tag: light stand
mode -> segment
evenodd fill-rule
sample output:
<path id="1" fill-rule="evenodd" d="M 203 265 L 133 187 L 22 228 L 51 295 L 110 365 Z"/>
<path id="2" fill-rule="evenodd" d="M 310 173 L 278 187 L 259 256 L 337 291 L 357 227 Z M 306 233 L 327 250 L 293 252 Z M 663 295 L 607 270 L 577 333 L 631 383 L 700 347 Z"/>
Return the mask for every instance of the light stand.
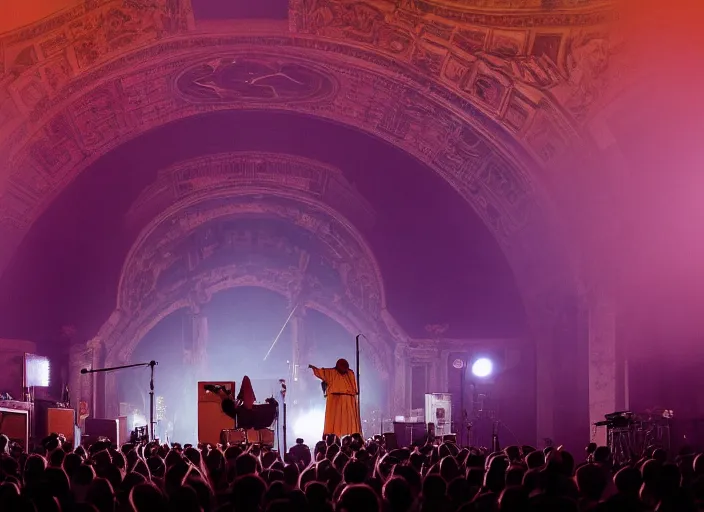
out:
<path id="1" fill-rule="evenodd" d="M 357 400 L 358 416 L 360 423 L 360 430 L 362 429 L 361 408 L 361 385 L 360 372 L 359 341 L 360 337 L 365 335 L 360 333 L 355 337 L 356 350 L 355 354 L 356 360 L 356 369 L 357 393 Z M 362 432 L 358 433 L 363 436 Z"/>
<path id="2" fill-rule="evenodd" d="M 91 374 L 104 372 L 108 372 L 130 368 L 139 367 L 150 367 L 151 372 L 150 375 L 150 408 L 149 419 L 150 427 L 149 431 L 150 441 L 155 441 L 154 432 L 155 423 L 154 418 L 154 367 L 159 363 L 153 360 L 148 363 L 140 363 L 113 367 L 94 369 L 81 369 L 80 374 Z"/>
<path id="3" fill-rule="evenodd" d="M 154 369 L 157 364 L 157 362 L 153 360 L 148 363 L 148 365 L 150 368 L 150 390 L 149 394 L 150 398 L 150 441 L 154 441 L 156 439 L 155 434 L 155 423 L 154 413 L 155 409 L 154 404 Z"/>
<path id="4" fill-rule="evenodd" d="M 467 365 L 463 360 L 460 377 L 460 396 L 461 412 L 460 410 L 461 425 L 459 430 L 460 436 L 460 446 L 463 447 L 468 446 L 471 440 L 469 439 L 465 439 L 465 430 L 464 428 L 467 423 L 468 415 L 465 400 L 465 392 Z M 467 433 L 469 436 L 469 429 Z"/>
<path id="5" fill-rule="evenodd" d="M 282 427 L 283 445 L 283 456 L 280 451 L 280 456 L 282 456 L 282 460 L 286 461 L 285 460 L 285 455 L 287 452 L 287 415 L 286 392 L 287 389 L 285 380 L 281 379 L 280 381 L 281 385 L 281 393 L 283 408 L 283 423 Z"/>

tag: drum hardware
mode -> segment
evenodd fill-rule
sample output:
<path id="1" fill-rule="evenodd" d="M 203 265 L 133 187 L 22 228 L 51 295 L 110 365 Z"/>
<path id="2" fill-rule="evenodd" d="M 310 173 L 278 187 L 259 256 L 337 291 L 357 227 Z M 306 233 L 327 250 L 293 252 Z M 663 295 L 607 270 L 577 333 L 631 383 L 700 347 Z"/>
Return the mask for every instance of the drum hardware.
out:
<path id="1" fill-rule="evenodd" d="M 613 462 L 618 465 L 626 464 L 634 458 L 642 456 L 646 449 L 652 446 L 658 446 L 668 450 L 670 446 L 670 426 L 669 421 L 675 416 L 672 410 L 655 409 L 646 411 L 644 415 L 637 415 L 630 411 L 619 411 L 605 415 L 605 420 L 594 423 L 594 429 L 601 427 L 607 427 L 607 445 L 611 451 Z"/>
<path id="2" fill-rule="evenodd" d="M 273 429 L 261 429 L 257 430 L 253 429 L 226 429 L 221 431 L 220 437 L 220 441 L 223 446 L 232 445 L 258 445 L 262 446 L 273 447 L 275 437 Z"/>

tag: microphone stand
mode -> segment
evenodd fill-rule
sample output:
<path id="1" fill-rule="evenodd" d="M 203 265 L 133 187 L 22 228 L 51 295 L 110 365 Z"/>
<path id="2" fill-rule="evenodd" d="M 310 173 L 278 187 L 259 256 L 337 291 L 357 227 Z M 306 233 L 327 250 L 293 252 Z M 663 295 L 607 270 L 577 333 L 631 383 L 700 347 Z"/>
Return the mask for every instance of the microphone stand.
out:
<path id="1" fill-rule="evenodd" d="M 150 412 L 149 416 L 150 430 L 149 428 L 150 441 L 155 440 L 154 431 L 155 426 L 154 415 L 154 368 L 159 363 L 153 360 L 148 363 L 139 363 L 135 364 L 104 368 L 94 369 L 82 369 L 80 373 L 83 374 L 90 374 L 104 372 L 108 372 L 130 368 L 139 367 L 150 367 Z"/>
<path id="2" fill-rule="evenodd" d="M 287 411 L 286 394 L 287 388 L 285 380 L 280 380 L 281 386 L 281 394 L 283 405 L 283 423 L 282 427 L 283 445 L 283 454 L 279 453 L 285 463 L 285 455 L 287 452 Z"/>
<path id="3" fill-rule="evenodd" d="M 360 430 L 362 429 L 361 410 L 361 399 L 360 395 L 361 383 L 360 375 L 359 340 L 363 334 L 359 333 L 355 338 L 356 350 L 355 354 L 356 360 L 356 368 L 357 392 L 358 403 L 357 403 L 359 422 L 360 420 Z M 362 432 L 358 433 L 363 436 Z"/>

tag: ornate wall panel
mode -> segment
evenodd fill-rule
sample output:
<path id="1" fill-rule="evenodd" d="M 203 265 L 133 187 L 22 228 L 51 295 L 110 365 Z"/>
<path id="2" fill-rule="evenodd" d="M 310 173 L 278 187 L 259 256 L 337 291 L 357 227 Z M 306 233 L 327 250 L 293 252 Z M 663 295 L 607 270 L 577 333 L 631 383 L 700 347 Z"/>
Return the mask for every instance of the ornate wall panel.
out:
<path id="1" fill-rule="evenodd" d="M 537 103 L 558 104 L 574 121 L 582 120 L 610 80 L 609 61 L 612 53 L 611 24 L 616 17 L 613 2 L 578 0 L 523 0 L 482 0 L 471 2 L 424 0 L 393 2 L 386 0 L 322 0 L 314 2 L 291 0 L 290 14 L 292 31 L 373 47 L 380 52 L 392 55 L 471 98 L 481 107 L 499 117 L 503 125 L 520 134 L 535 114 Z M 559 144 L 535 140 L 531 147 L 546 161 L 550 161 L 552 151 L 560 150 Z"/>

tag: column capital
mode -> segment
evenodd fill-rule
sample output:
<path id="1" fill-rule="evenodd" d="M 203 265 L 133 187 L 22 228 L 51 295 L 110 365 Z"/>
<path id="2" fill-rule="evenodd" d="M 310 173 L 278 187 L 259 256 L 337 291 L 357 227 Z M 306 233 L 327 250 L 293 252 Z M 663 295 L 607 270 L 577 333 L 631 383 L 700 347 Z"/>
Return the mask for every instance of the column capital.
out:
<path id="1" fill-rule="evenodd" d="M 97 337 L 94 337 L 86 342 L 86 345 L 89 349 L 94 350 L 98 350 L 104 347 L 104 343 L 103 340 Z"/>
<path id="2" fill-rule="evenodd" d="M 201 314 L 202 309 L 205 304 L 209 303 L 212 297 L 211 293 L 203 287 L 199 281 L 195 286 L 188 295 L 188 301 L 190 310 L 194 314 Z"/>
<path id="3" fill-rule="evenodd" d="M 438 342 L 434 340 L 424 340 L 420 343 L 416 344 L 408 344 L 406 352 L 407 357 L 409 358 L 409 362 L 414 363 L 425 363 L 429 364 L 433 363 L 438 359 L 440 351 Z"/>
<path id="4" fill-rule="evenodd" d="M 394 356 L 397 358 L 401 357 L 405 357 L 407 356 L 409 347 L 407 342 L 397 342 L 394 348 Z"/>

